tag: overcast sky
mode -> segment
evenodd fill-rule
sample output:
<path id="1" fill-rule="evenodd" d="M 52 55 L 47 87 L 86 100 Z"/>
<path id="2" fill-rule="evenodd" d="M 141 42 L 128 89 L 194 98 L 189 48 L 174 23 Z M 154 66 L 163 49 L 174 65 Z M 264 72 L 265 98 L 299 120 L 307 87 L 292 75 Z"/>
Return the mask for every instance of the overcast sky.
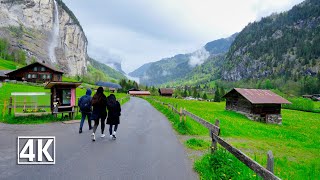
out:
<path id="1" fill-rule="evenodd" d="M 256 21 L 275 12 L 280 12 L 288 10 L 304 0 L 89 0 L 63 0 L 78 18 L 84 30 L 89 42 L 88 55 L 102 62 L 110 60 L 121 61 L 123 70 L 128 73 L 148 62 L 156 61 L 166 57 L 170 57 L 180 53 L 190 53 L 204 46 L 206 43 L 216 39 L 227 37 L 236 32 L 240 31 L 250 22 Z"/>

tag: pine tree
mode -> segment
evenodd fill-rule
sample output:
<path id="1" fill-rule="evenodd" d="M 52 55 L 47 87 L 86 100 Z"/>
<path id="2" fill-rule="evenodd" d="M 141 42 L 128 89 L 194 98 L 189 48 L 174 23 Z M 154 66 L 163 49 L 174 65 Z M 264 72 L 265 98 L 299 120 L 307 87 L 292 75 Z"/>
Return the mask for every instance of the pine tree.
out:
<path id="1" fill-rule="evenodd" d="M 183 97 L 187 97 L 188 95 L 186 88 L 185 90 L 184 88 Z"/>
<path id="2" fill-rule="evenodd" d="M 220 102 L 221 101 L 221 97 L 218 86 L 216 86 L 215 94 L 214 101 L 215 102 Z"/>
<path id="3" fill-rule="evenodd" d="M 204 93 L 202 98 L 205 100 L 209 99 L 208 98 L 206 92 Z"/>
<path id="4" fill-rule="evenodd" d="M 196 98 L 197 98 L 197 94 L 198 94 L 196 87 L 194 87 L 193 90 L 193 97 Z"/>

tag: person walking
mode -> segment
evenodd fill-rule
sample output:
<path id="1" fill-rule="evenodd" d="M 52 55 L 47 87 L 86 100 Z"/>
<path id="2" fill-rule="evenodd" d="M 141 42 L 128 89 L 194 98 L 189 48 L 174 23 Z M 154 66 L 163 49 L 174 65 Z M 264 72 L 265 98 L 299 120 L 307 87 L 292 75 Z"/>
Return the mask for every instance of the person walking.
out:
<path id="1" fill-rule="evenodd" d="M 105 137 L 104 131 L 105 127 L 105 121 L 107 114 L 106 110 L 107 102 L 107 97 L 104 95 L 102 87 L 99 87 L 94 95 L 92 99 L 92 104 L 93 108 L 91 120 L 92 119 L 94 120 L 94 124 L 92 136 L 92 141 L 95 141 L 95 133 L 99 124 L 99 119 L 101 122 L 101 138 Z"/>
<path id="2" fill-rule="evenodd" d="M 107 123 L 105 124 L 109 124 L 109 127 L 110 139 L 116 139 L 116 133 L 118 126 L 119 123 L 120 125 L 121 108 L 120 104 L 116 99 L 115 95 L 114 94 L 110 94 L 107 99 L 107 104 L 108 114 Z M 114 125 L 114 130 L 113 128 Z"/>
<path id="3" fill-rule="evenodd" d="M 79 133 L 82 133 L 82 130 L 85 119 L 87 116 L 88 120 L 89 130 L 93 129 L 92 128 L 91 122 L 92 104 L 92 100 L 91 96 L 92 92 L 91 89 L 87 89 L 86 94 L 79 99 L 78 104 L 79 107 L 81 112 L 82 117 L 81 120 L 80 124 Z"/>

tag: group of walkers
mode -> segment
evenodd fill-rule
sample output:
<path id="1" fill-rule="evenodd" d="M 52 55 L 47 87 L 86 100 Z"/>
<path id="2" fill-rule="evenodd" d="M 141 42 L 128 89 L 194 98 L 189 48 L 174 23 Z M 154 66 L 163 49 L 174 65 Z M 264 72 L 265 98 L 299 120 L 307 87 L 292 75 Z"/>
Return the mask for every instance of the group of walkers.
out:
<path id="1" fill-rule="evenodd" d="M 82 116 L 80 124 L 79 133 L 82 133 L 83 124 L 87 116 L 88 120 L 89 130 L 93 129 L 93 133 L 91 135 L 92 141 L 96 140 L 95 134 L 100 121 L 101 124 L 101 138 L 105 137 L 104 131 L 105 129 L 105 120 L 107 120 L 106 124 L 109 124 L 109 129 L 110 139 L 116 140 L 116 133 L 119 123 L 120 125 L 121 108 L 120 103 L 116 99 L 115 94 L 110 94 L 107 98 L 103 92 L 104 91 L 102 87 L 99 87 L 93 97 L 91 97 L 92 92 L 91 89 L 87 89 L 86 95 L 82 96 L 79 100 L 78 105 L 82 114 Z M 91 125 L 91 120 L 94 120 L 94 126 Z"/>

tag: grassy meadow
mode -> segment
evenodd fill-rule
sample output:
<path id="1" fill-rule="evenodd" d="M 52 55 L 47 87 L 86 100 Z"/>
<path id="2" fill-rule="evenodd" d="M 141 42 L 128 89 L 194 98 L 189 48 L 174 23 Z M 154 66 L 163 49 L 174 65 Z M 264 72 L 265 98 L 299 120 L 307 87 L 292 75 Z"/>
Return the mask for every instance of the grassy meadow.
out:
<path id="1" fill-rule="evenodd" d="M 61 118 L 57 117 L 59 118 L 54 118 L 50 115 L 41 117 L 41 118 L 31 116 L 27 118 L 25 117 L 21 117 L 17 118 L 8 115 L 8 109 L 4 107 L 4 101 L 8 106 L 9 99 L 11 95 L 12 92 L 43 92 L 50 93 L 50 89 L 46 89 L 45 90 L 43 86 L 35 86 L 23 84 L 7 83 L 2 83 L 2 87 L 0 89 L 0 122 L 10 123 L 15 124 L 33 124 L 51 122 Z M 50 105 L 50 95 L 48 94 L 49 95 L 39 96 L 32 96 L 24 98 L 25 97 L 17 97 L 17 101 L 23 102 L 25 98 L 27 102 L 37 102 L 37 106 L 44 105 Z M 86 93 L 86 89 L 77 88 L 76 91 L 76 97 L 77 95 L 76 101 L 82 96 Z M 121 93 L 117 93 L 115 94 L 117 98 L 122 98 L 128 96 L 125 94 Z M 22 108 L 18 108 L 16 112 L 22 112 Z M 50 108 L 46 108 L 45 111 L 50 112 Z M 80 117 L 80 112 L 76 118 L 77 119 L 81 118 Z M 108 96 L 110 94 L 107 92 L 104 93 Z M 127 101 L 123 101 L 123 103 L 125 102 Z"/>
<path id="2" fill-rule="evenodd" d="M 20 65 L 12 61 L 5 60 L 0 58 L 0 70 L 14 70 L 20 67 L 22 67 L 22 65 Z"/>
<path id="3" fill-rule="evenodd" d="M 267 151 L 272 149 L 275 159 L 275 174 L 282 179 L 319 179 L 320 175 L 320 113 L 315 113 L 284 109 L 282 111 L 283 120 L 281 125 L 266 124 L 249 120 L 245 116 L 235 112 L 225 110 L 225 102 L 218 103 L 199 101 L 189 101 L 180 99 L 157 97 L 153 97 L 161 101 L 173 104 L 179 108 L 182 107 L 200 117 L 214 123 L 215 119 L 220 119 L 221 135 L 224 139 L 262 165 L 266 167 Z M 209 131 L 204 128 L 192 125 L 197 123 L 188 118 L 186 123 L 190 132 L 185 132 L 185 134 L 202 135 L 207 136 Z M 179 126 L 179 123 L 173 123 L 173 126 Z M 168 119 L 173 122 L 179 120 L 172 120 Z M 167 111 L 166 113 L 170 115 Z"/>

